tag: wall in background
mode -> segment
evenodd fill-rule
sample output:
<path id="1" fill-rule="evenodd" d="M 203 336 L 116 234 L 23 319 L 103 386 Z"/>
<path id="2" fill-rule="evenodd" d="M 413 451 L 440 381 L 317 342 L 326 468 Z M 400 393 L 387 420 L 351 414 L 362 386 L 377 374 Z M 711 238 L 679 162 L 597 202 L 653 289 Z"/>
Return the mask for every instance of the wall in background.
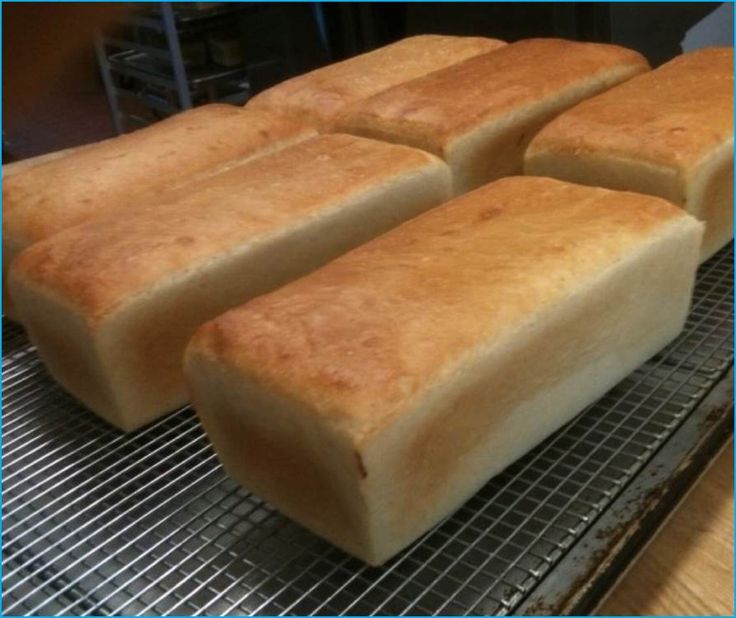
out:
<path id="1" fill-rule="evenodd" d="M 656 66 L 681 52 L 680 44 L 689 28 L 723 5 L 719 3 L 686 3 L 442 3 L 311 3 L 245 4 L 254 10 L 239 20 L 244 48 L 250 56 L 277 54 L 282 60 L 279 74 L 252 75 L 253 90 L 257 92 L 278 80 L 360 53 L 413 34 L 436 33 L 491 36 L 511 41 L 529 37 L 554 36 L 590 41 L 613 42 L 639 50 Z M 134 3 L 3 3 L 3 139 L 3 155 L 20 158 L 109 137 L 114 131 L 92 51 L 93 30 L 115 13 L 130 10 Z M 705 36 L 733 42 L 733 19 L 716 17 L 704 30 Z"/>

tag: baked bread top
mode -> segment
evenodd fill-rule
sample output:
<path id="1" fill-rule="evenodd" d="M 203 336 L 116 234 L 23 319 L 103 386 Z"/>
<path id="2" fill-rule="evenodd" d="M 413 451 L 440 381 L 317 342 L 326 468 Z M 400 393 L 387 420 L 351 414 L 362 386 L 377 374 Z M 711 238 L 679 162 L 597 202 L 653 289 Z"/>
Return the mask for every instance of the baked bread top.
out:
<path id="1" fill-rule="evenodd" d="M 578 156 L 599 154 L 652 163 L 682 170 L 695 166 L 711 153 L 733 137 L 734 82 L 733 48 L 715 47 L 695 51 L 678 57 L 656 69 L 625 82 L 564 112 L 539 132 L 527 149 L 527 158 L 544 153 L 566 152 Z"/>
<path id="2" fill-rule="evenodd" d="M 503 41 L 480 37 L 466 37 L 435 35 L 420 35 L 407 38 L 381 48 L 321 68 L 285 81 L 253 97 L 247 106 L 275 110 L 322 128 L 347 105 L 375 94 L 385 89 L 505 45 Z"/>
<path id="3" fill-rule="evenodd" d="M 527 39 L 469 59 L 447 68 L 392 88 L 351 106 L 335 120 L 334 127 L 338 130 L 360 131 L 365 127 L 367 134 L 380 134 L 389 139 L 394 135 L 402 141 L 444 157 L 451 142 L 481 123 L 525 113 L 525 109 L 562 95 L 578 86 L 585 90 L 586 83 L 615 84 L 625 78 L 648 69 L 647 61 L 637 52 L 614 45 L 575 42 L 559 39 Z"/>
<path id="4" fill-rule="evenodd" d="M 248 158 L 274 147 L 314 135 L 314 130 L 301 123 L 261 110 L 247 110 L 227 104 L 209 104 L 176 115 L 143 129 L 79 149 L 63 157 L 50 160 L 3 180 L 3 238 L 21 244 L 34 242 L 72 226 L 95 218 L 104 213 L 135 205 L 139 196 L 168 190 L 173 186 L 191 181 L 192 177 L 237 159 Z"/>
<path id="5" fill-rule="evenodd" d="M 249 242 L 256 243 L 312 217 L 319 217 L 365 194 L 413 174 L 425 173 L 445 165 L 431 155 L 415 149 L 347 135 L 334 134 L 319 136 L 254 160 L 171 193 L 166 203 L 153 202 L 72 228 L 29 247 L 15 259 L 11 268 L 11 278 L 20 277 L 27 283 L 38 286 L 78 309 L 90 320 L 99 320 L 123 303 L 175 276 L 219 258 Z"/>
<path id="6" fill-rule="evenodd" d="M 322 418 L 357 443 L 380 428 L 459 368 L 462 359 L 490 342 L 502 347 L 548 308 L 586 290 L 586 286 L 606 270 L 657 240 L 672 226 L 703 226 L 680 209 L 659 198 L 571 184 L 545 178 L 512 177 L 493 182 L 409 221 L 394 230 L 350 252 L 305 277 L 228 312 L 200 327 L 187 352 L 217 361 Z"/>

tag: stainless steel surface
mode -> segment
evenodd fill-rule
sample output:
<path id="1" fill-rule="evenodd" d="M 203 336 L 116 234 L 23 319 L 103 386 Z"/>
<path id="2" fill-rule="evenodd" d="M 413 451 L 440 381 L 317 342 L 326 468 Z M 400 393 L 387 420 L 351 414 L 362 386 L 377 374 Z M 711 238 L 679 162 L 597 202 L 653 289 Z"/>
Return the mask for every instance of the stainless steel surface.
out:
<path id="1" fill-rule="evenodd" d="M 660 527 L 733 435 L 734 376 L 732 367 L 632 480 L 568 551 L 538 586 L 515 609 L 516 613 L 528 615 L 563 615 L 584 616 L 598 614 L 598 608 L 617 581 L 629 568 L 632 560 L 651 540 L 655 531 Z"/>
<path id="2" fill-rule="evenodd" d="M 730 246 L 701 267 L 692 312 L 680 337 L 544 443 L 496 477 L 452 516 L 382 568 L 369 568 L 298 527 L 226 478 L 190 410 L 184 409 L 132 435 L 123 435 L 79 406 L 47 377 L 39 360 L 20 328 L 3 323 L 2 595 L 3 613 L 46 614 L 168 614 L 319 613 L 398 614 L 513 613 L 548 577 L 603 513 L 615 507 L 625 488 L 637 477 L 731 366 L 733 358 L 733 252 Z"/>
<path id="3" fill-rule="evenodd" d="M 176 85 L 177 92 L 181 109 L 189 109 L 193 106 L 188 81 L 187 72 L 185 68 L 174 14 L 174 10 L 170 2 L 162 2 L 160 6 L 162 19 Z"/>
<path id="4" fill-rule="evenodd" d="M 101 77 L 106 93 L 114 126 L 117 134 L 119 135 L 123 133 L 125 128 L 119 104 L 117 98 L 115 85 L 111 74 L 109 61 L 104 48 L 104 44 L 101 36 L 97 33 L 94 38 L 95 52 Z"/>
<path id="5" fill-rule="evenodd" d="M 148 56 L 144 53 L 133 50 L 119 52 L 109 57 L 109 62 L 119 70 L 134 77 L 144 78 L 162 86 L 176 88 L 177 80 L 160 67 L 153 64 Z M 192 87 L 202 86 L 212 82 L 224 80 L 246 75 L 249 68 L 256 65 L 232 67 L 225 67 L 209 64 L 205 66 L 188 69 L 185 81 Z"/>

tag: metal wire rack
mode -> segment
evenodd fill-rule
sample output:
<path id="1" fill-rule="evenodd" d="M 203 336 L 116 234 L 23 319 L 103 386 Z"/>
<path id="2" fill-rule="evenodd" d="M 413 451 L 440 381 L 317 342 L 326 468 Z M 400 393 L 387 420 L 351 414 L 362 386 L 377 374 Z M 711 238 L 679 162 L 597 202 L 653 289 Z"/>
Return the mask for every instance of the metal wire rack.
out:
<path id="1" fill-rule="evenodd" d="M 185 408 L 132 435 L 124 435 L 85 410 L 51 381 L 20 327 L 3 323 L 2 524 L 2 602 L 4 614 L 512 614 L 654 455 L 733 363 L 733 250 L 730 246 L 701 267 L 690 317 L 679 338 L 619 384 L 577 418 L 485 486 L 457 512 L 382 568 L 369 568 L 292 523 L 230 480 L 223 472 L 191 410 Z"/>

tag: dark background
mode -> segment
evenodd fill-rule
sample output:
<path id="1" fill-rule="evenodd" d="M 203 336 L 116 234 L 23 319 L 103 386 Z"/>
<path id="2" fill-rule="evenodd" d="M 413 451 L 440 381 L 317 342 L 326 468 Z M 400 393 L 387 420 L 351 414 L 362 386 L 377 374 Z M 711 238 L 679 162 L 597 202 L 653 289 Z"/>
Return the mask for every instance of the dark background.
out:
<path id="1" fill-rule="evenodd" d="M 380 45 L 408 35 L 428 32 L 449 34 L 490 36 L 510 41 L 532 37 L 559 37 L 588 41 L 617 43 L 637 49 L 656 65 L 680 53 L 679 45 L 686 30 L 716 8 L 721 3 L 610 3 L 606 2 L 576 3 L 555 2 L 548 3 L 368 3 L 327 6 L 332 44 L 336 56 L 342 56 Z"/>
<path id="2" fill-rule="evenodd" d="M 394 3 L 238 3 L 243 8 L 237 19 L 245 51 L 251 57 L 269 56 L 278 58 L 277 70 L 251 76 L 254 93 L 287 77 L 386 44 L 412 34 L 429 33 L 488 36 L 513 41 L 524 38 L 554 36 L 580 40 L 617 43 L 640 51 L 656 66 L 681 52 L 680 45 L 686 31 L 721 3 Z M 135 3 L 43 3 L 25 4 L 3 3 L 3 160 L 22 158 L 115 135 L 93 50 L 94 32 L 115 16 L 135 9 Z"/>

